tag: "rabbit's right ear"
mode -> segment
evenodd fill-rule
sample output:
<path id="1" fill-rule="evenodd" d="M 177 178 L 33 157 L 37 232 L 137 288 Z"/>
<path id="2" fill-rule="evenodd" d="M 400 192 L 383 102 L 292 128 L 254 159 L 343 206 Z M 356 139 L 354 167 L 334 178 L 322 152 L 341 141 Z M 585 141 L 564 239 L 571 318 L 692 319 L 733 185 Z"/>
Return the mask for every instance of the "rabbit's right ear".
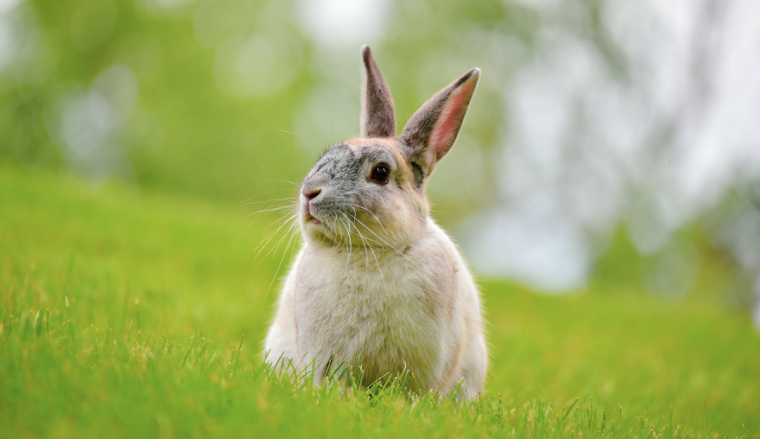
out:
<path id="1" fill-rule="evenodd" d="M 414 114 L 403 129 L 400 139 L 408 148 L 407 159 L 415 166 L 415 173 L 418 184 L 431 173 L 435 165 L 452 147 L 458 135 L 471 99 L 477 85 L 481 69 L 473 68 L 465 74 L 435 95 Z"/>
<path id="2" fill-rule="evenodd" d="M 396 130 L 394 104 L 389 89 L 381 72 L 373 58 L 369 47 L 366 45 L 362 47 L 362 57 L 365 71 L 361 95 L 361 137 L 366 138 L 391 138 L 396 136 Z"/>

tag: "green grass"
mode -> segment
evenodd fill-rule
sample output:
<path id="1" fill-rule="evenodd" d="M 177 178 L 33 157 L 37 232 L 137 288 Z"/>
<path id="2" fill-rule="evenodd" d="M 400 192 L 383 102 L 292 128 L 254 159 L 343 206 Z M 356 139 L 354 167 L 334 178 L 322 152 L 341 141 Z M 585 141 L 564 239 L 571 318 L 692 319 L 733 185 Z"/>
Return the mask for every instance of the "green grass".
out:
<path id="1" fill-rule="evenodd" d="M 267 293 L 283 254 L 282 248 L 253 262 L 252 251 L 263 237 L 270 217 L 248 226 L 249 205 L 224 206 L 111 184 L 96 187 L 60 176 L 0 164 L 0 437 L 195 437 L 199 436 L 324 437 L 478 437 L 489 436 L 549 437 L 714 438 L 760 438 L 760 337 L 746 314 L 699 296 L 676 302 L 654 298 L 627 284 L 596 283 L 582 294 L 558 297 L 538 295 L 516 285 L 483 281 L 483 292 L 489 324 L 491 362 L 485 396 L 464 406 L 436 396 L 404 397 L 401 382 L 367 391 L 336 386 L 315 388 L 307 380 L 279 377 L 261 364 L 260 349 L 278 283 Z"/>

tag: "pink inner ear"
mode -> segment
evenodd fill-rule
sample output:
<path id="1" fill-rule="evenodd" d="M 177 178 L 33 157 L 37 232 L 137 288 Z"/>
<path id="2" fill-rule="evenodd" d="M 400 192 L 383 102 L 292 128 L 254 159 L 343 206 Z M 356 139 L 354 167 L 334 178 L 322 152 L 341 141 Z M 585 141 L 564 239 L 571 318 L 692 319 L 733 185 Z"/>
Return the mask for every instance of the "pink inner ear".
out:
<path id="1" fill-rule="evenodd" d="M 444 105 L 444 107 L 432 131 L 429 143 L 429 147 L 436 151 L 436 158 L 439 159 L 451 148 L 457 136 L 468 103 L 468 99 L 472 94 L 472 89 L 475 85 L 475 81 L 469 81 L 453 93 Z"/>

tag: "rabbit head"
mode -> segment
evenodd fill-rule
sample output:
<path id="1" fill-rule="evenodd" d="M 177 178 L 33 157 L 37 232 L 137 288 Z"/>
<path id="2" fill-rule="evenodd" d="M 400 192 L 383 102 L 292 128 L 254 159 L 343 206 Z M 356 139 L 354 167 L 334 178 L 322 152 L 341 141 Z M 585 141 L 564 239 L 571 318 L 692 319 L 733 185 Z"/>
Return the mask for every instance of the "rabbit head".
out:
<path id="1" fill-rule="evenodd" d="M 480 69 L 474 68 L 437 93 L 411 117 L 401 134 L 397 137 L 393 101 L 387 85 L 368 47 L 361 48 L 364 67 L 364 80 L 362 89 L 361 136 L 329 147 L 304 179 L 299 196 L 299 211 L 301 227 L 306 240 L 311 244 L 338 248 L 375 248 L 403 251 L 425 233 L 429 208 L 425 195 L 425 185 L 436 164 L 452 147 L 457 137 L 479 78 Z"/>

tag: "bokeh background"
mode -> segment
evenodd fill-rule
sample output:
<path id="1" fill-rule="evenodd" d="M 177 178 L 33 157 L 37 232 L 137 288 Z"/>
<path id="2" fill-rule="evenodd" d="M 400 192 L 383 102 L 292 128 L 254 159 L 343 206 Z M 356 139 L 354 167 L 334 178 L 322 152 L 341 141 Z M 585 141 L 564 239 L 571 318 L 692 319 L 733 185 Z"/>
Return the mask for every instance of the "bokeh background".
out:
<path id="1" fill-rule="evenodd" d="M 423 101 L 471 67 L 480 67 L 484 74 L 456 146 L 437 169 L 429 188 L 435 217 L 452 233 L 481 277 L 511 279 L 547 293 L 579 292 L 598 282 L 622 284 L 672 301 L 699 294 L 760 318 L 760 6 L 754 0 L 573 0 L 466 1 L 316 0 L 0 0 L 0 160 L 35 168 L 61 170 L 97 184 L 116 179 L 138 187 L 229 204 L 277 199 L 299 181 L 325 146 L 358 134 L 360 66 L 359 47 L 369 43 L 393 91 L 400 127 Z"/>

